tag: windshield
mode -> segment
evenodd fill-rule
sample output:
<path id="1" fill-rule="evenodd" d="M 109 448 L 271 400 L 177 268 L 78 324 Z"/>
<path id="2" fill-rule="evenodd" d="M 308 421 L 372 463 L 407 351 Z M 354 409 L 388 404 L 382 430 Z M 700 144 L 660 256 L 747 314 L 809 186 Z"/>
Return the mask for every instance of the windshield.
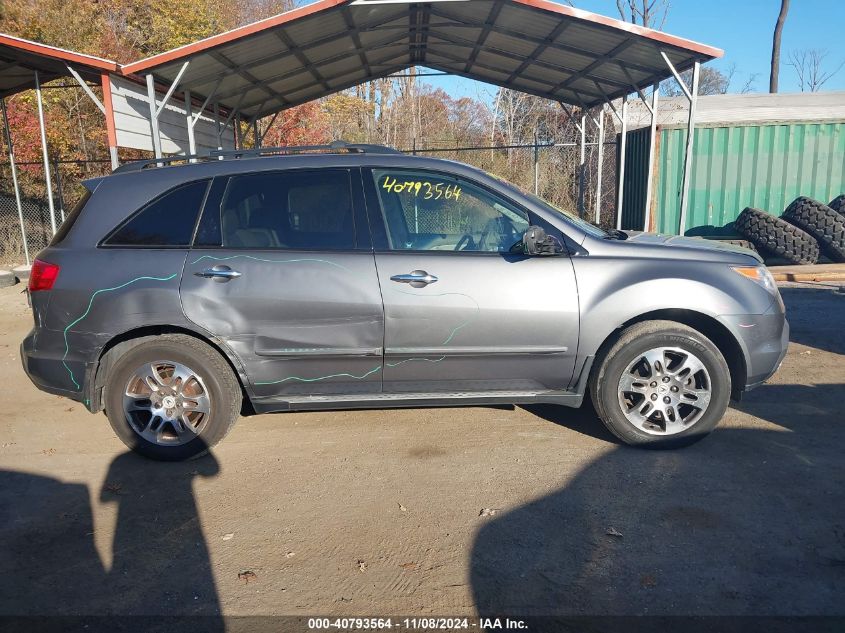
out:
<path id="1" fill-rule="evenodd" d="M 581 218 L 574 214 L 556 206 L 533 194 L 528 192 L 522 193 L 536 204 L 546 209 L 562 215 L 566 217 L 571 222 L 589 234 L 595 237 L 606 237 L 608 233 L 588 221 Z"/>
<path id="2" fill-rule="evenodd" d="M 603 238 L 608 236 L 607 232 L 587 221 L 570 212 L 556 206 L 550 203 L 536 195 L 494 174 L 487 174 L 504 185 L 516 191 L 526 197 L 539 206 L 550 211 L 564 216 L 570 222 L 587 233 L 595 237 Z"/>

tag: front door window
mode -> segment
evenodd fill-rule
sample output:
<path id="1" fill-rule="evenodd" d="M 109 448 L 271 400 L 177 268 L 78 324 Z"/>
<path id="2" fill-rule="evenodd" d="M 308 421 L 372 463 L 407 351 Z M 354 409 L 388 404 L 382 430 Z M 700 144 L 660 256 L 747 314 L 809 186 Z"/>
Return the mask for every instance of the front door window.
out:
<path id="1" fill-rule="evenodd" d="M 530 223 L 526 213 L 483 189 L 460 179 L 430 172 L 399 170 L 372 170 L 387 229 L 390 248 L 397 251 L 438 251 L 508 253 L 518 244 Z"/>

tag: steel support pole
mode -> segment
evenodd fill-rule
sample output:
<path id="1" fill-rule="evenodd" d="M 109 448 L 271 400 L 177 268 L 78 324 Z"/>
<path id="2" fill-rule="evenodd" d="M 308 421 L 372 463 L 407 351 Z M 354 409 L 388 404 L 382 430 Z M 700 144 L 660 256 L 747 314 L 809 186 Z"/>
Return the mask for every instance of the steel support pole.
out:
<path id="1" fill-rule="evenodd" d="M 689 194 L 695 138 L 695 121 L 699 87 L 700 67 L 700 62 L 695 62 L 693 69 L 692 84 L 690 92 L 690 107 L 688 125 L 685 161 L 680 206 L 679 235 L 684 235 L 686 228 L 686 224 L 689 201 Z"/>
<path id="2" fill-rule="evenodd" d="M 34 73 L 38 115 L 39 122 L 43 164 L 45 175 L 45 180 L 48 206 L 50 214 L 50 218 L 52 234 L 54 235 L 57 229 L 52 187 L 47 140 L 43 109 L 42 94 L 39 74 L 36 70 Z"/>
<path id="3" fill-rule="evenodd" d="M 580 128 L 581 135 L 580 142 L 579 188 L 578 199 L 578 205 L 579 217 L 586 218 L 585 194 L 586 184 L 586 114 L 582 113 Z"/>
<path id="4" fill-rule="evenodd" d="M 261 146 L 261 138 L 259 132 L 259 126 L 257 118 L 253 120 L 252 126 L 253 124 L 254 148 L 259 150 Z"/>
<path id="5" fill-rule="evenodd" d="M 621 122 L 622 126 L 620 144 L 620 157 L 618 171 L 617 199 L 616 228 L 622 230 L 622 221 L 624 194 L 627 142 L 627 131 L 628 100 L 627 95 L 623 97 Z"/>
<path id="6" fill-rule="evenodd" d="M 653 182 L 654 162 L 656 154 L 657 127 L 658 117 L 659 89 L 659 83 L 655 83 L 653 87 L 651 110 L 650 143 L 647 170 L 647 175 L 646 198 L 645 202 L 643 230 L 648 233 L 650 227 L 650 214 L 653 192 Z"/>
<path id="7" fill-rule="evenodd" d="M 595 212 L 595 224 L 600 225 L 601 204 L 603 177 L 604 147 L 605 123 L 604 109 L 603 106 L 599 113 L 598 122 L 598 149 L 597 166 L 596 189 Z"/>
<path id="8" fill-rule="evenodd" d="M 107 135 L 111 165 L 113 170 L 119 166 L 117 137 L 116 130 L 113 106 L 110 77 L 109 73 L 103 72 L 101 75 L 101 86 L 103 93 L 103 97 L 104 113 L 106 121 Z"/>
<path id="9" fill-rule="evenodd" d="M 534 135 L 534 148 L 533 146 L 534 162 L 533 166 L 534 168 L 534 194 L 539 196 L 539 152 L 538 137 L 536 133 Z"/>
<path id="10" fill-rule="evenodd" d="M 222 150 L 222 146 L 221 141 L 222 131 L 220 125 L 219 106 L 216 101 L 213 105 L 213 112 L 216 131 L 217 143 L 217 150 Z"/>
<path id="11" fill-rule="evenodd" d="M 14 191 L 19 219 L 24 252 L 27 266 L 31 264 L 29 254 L 19 186 L 13 145 L 6 107 L 5 99 L 0 99 L 0 108 L 2 108 L 2 113 L 5 137 L 9 155 L 10 166 Z"/>
<path id="12" fill-rule="evenodd" d="M 60 218 L 62 222 L 64 222 L 65 216 L 63 202 L 63 195 L 59 160 L 57 158 L 54 163 L 54 169 L 56 185 L 56 196 L 58 203 Z"/>
<path id="13" fill-rule="evenodd" d="M 155 158 L 162 158 L 161 138 L 160 137 L 158 116 L 154 78 L 152 74 L 147 74 L 146 79 L 149 103 L 150 115 L 150 123 L 153 149 Z"/>
<path id="14" fill-rule="evenodd" d="M 193 156 L 197 154 L 197 151 L 194 126 L 195 122 L 193 117 L 191 93 L 190 90 L 185 90 L 184 94 L 186 117 L 188 140 L 188 151 L 189 155 Z M 195 162 L 193 158 L 190 162 Z"/>

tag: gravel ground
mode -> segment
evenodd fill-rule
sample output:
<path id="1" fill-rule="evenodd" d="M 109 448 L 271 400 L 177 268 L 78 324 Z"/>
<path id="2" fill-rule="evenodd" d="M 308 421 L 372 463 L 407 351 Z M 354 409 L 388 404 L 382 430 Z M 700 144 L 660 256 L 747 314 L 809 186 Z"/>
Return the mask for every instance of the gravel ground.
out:
<path id="1" fill-rule="evenodd" d="M 36 391 L 20 369 L 18 344 L 32 323 L 20 285 L 0 292 L 0 614 L 405 614 L 460 614 L 845 615 L 845 414 L 845 294 L 829 286 L 797 284 L 783 286 L 794 337 L 789 354 L 775 378 L 732 407 L 715 435 L 690 448 L 666 453 L 621 447 L 599 425 L 590 407 L 577 411 L 554 407 L 441 409 L 287 414 L 245 418 L 209 458 L 185 464 L 156 464 L 128 454 L 101 415 L 91 416 L 78 404 Z"/>

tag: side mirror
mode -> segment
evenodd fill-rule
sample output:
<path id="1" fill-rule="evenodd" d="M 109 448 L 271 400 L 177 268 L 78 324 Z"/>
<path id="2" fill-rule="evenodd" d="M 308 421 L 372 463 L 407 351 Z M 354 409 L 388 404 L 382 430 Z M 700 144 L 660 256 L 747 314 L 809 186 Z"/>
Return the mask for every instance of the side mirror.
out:
<path id="1" fill-rule="evenodd" d="M 527 255 L 538 255 L 542 256 L 555 255 L 560 252 L 558 240 L 553 237 L 548 235 L 542 227 L 536 226 L 530 226 L 525 232 L 522 240 L 523 252 Z"/>

